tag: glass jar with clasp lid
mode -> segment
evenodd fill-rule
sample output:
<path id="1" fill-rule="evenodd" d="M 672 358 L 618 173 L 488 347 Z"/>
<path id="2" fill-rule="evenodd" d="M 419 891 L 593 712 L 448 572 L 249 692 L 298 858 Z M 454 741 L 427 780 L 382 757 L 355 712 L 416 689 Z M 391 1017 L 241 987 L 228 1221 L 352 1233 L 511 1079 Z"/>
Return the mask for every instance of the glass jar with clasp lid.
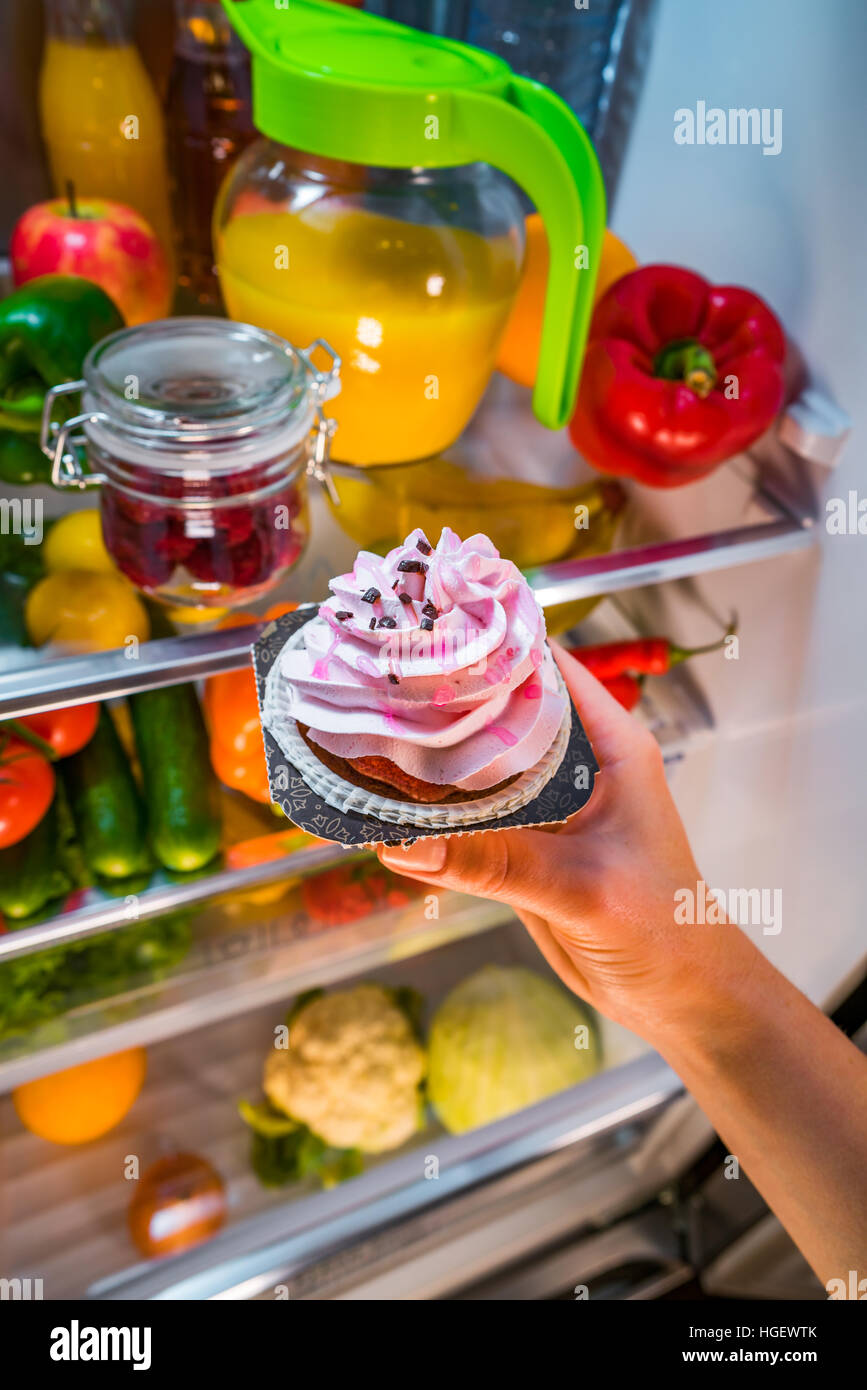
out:
<path id="1" fill-rule="evenodd" d="M 339 391 L 339 360 L 322 339 L 301 351 L 269 331 L 213 318 L 194 317 L 159 321 L 120 331 L 98 342 L 85 359 L 82 380 L 54 387 L 46 397 L 41 445 L 52 460 L 52 481 L 58 488 L 100 487 L 102 526 L 106 547 L 121 571 L 141 590 L 172 605 L 223 607 L 247 604 L 273 588 L 299 559 L 309 537 L 307 475 L 329 486 L 328 457 L 334 422 L 323 419 L 322 405 Z M 51 420 L 58 397 L 81 391 L 81 413 L 59 425 Z M 328 357 L 328 367 L 320 371 L 311 359 L 314 352 Z"/>

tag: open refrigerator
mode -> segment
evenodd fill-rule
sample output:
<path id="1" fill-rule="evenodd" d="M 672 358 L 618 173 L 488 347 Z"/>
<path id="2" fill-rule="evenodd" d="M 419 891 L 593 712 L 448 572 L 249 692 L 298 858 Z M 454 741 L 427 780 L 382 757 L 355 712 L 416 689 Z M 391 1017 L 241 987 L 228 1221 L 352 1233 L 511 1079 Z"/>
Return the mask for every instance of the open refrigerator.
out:
<path id="1" fill-rule="evenodd" d="M 371 979 L 420 991 L 428 1016 L 456 983 L 487 962 L 547 970 L 517 919 L 503 906 L 445 893 L 431 916 L 414 900 L 323 930 L 308 913 L 297 879 L 331 871 L 343 858 L 337 846 L 302 850 L 289 859 L 174 881 L 158 873 L 136 899 L 137 923 L 183 909 L 191 913 L 191 948 L 165 975 L 82 1001 L 0 1044 L 0 1210 L 3 1275 L 41 1278 L 51 1299 L 571 1299 L 582 1285 L 595 1297 L 641 1299 L 712 1294 L 817 1298 L 824 1294 L 746 1181 L 734 1197 L 719 1180 L 720 1145 L 675 1074 L 643 1041 L 601 1018 L 602 1065 L 589 1081 L 481 1129 L 451 1136 L 432 1122 L 402 1149 L 367 1162 L 362 1174 L 325 1191 L 313 1182 L 268 1191 L 252 1175 L 237 1100 L 256 1089 L 268 1040 L 292 1000 L 308 989 Z M 762 938 L 763 950 L 828 1010 L 852 995 L 863 973 L 864 671 L 865 603 L 857 536 L 833 546 L 824 527 L 824 497 L 857 486 L 855 447 L 842 454 L 850 426 L 833 399 L 855 400 L 844 332 L 811 334 L 819 309 L 778 284 L 782 312 L 811 365 L 803 389 L 760 445 L 689 488 L 661 494 L 633 484 L 613 551 L 536 568 L 527 575 L 543 606 L 605 597 L 579 629 L 583 642 L 671 630 L 684 645 L 706 642 L 738 611 L 741 656 L 729 664 L 705 658 L 653 681 L 638 711 L 661 743 L 674 791 L 708 882 L 782 887 L 786 918 L 780 935 Z M 133 662 L 114 652 L 44 660 L 0 672 L 0 718 L 12 718 L 76 702 L 110 699 L 243 667 L 249 656 L 249 631 L 234 629 L 154 639 Z M 711 213 L 698 210 L 688 233 L 668 202 L 643 233 L 651 175 L 694 203 L 657 132 L 674 83 L 698 61 L 672 0 L 664 0 L 650 68 L 614 221 L 652 261 L 667 230 L 668 258 L 685 260 Z M 131 1113 L 106 1136 L 78 1149 L 50 1145 L 20 1127 L 9 1096 L 14 1086 L 135 1045 L 148 1047 L 148 1079 Z M 128 1237 L 128 1185 L 117 1177 L 130 1153 L 147 1162 L 177 1150 L 201 1153 L 220 1173 L 228 1194 L 227 1220 L 210 1240 L 167 1258 L 143 1261 Z M 530 418 L 529 394 L 495 377 L 472 429 L 477 448 L 515 476 L 549 481 L 572 452 L 565 435 L 546 432 Z M 128 927 L 126 901 L 93 888 L 37 924 L 0 936 L 0 963 Z M 312 545 L 277 597 L 318 600 L 329 576 L 350 565 L 355 547 L 321 497 L 313 497 Z M 705 76 L 734 73 L 741 49 L 733 19 L 709 57 L 701 40 Z M 773 18 L 756 19 L 742 0 L 743 21 L 754 26 L 756 58 L 778 75 Z M 730 242 L 702 237 L 703 269 L 724 279 L 729 270 Z M 738 251 L 744 281 L 762 286 L 768 255 L 753 241 Z M 737 201 L 743 163 L 707 173 L 718 199 Z M 290 877 L 296 884 L 266 910 L 246 902 L 256 890 Z M 841 30 L 816 59 L 829 89 L 845 16 L 836 4 Z M 810 23 L 801 5 L 794 35 L 806 48 Z M 857 235 L 853 227 L 837 250 L 855 262 Z M 45 491 L 47 513 L 76 505 Z M 845 1014 L 852 1034 L 864 1024 L 857 1006 Z"/>

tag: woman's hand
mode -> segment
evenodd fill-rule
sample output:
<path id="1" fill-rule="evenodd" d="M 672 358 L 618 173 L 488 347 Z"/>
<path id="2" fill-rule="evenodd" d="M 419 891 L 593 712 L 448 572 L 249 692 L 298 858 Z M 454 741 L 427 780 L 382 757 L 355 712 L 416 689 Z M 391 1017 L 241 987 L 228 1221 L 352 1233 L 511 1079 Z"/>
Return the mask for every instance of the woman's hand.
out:
<path id="1" fill-rule="evenodd" d="M 678 926 L 675 893 L 682 888 L 697 893 L 700 879 L 683 826 L 669 792 L 660 751 L 654 737 L 615 701 L 593 675 L 554 642 L 551 647 L 601 766 L 589 803 L 564 825 L 547 829 L 515 829 L 418 840 L 409 848 L 380 848 L 380 860 L 395 871 L 512 905 L 545 957 L 567 985 L 602 1012 L 656 1042 L 673 1026 L 717 1026 L 719 1009 L 739 991 L 740 977 L 749 971 L 758 953 L 737 927 Z"/>
<path id="2" fill-rule="evenodd" d="M 545 957 L 564 982 L 603 1013 L 640 1033 L 668 1059 L 828 1288 L 851 1287 L 850 1270 L 867 1280 L 867 1210 L 862 1197 L 867 1163 L 867 1059 L 773 966 L 737 926 L 717 921 L 703 926 L 677 923 L 675 893 L 686 888 L 699 895 L 700 878 L 681 822 L 668 792 L 660 753 L 653 739 L 580 664 L 552 643 L 554 653 L 602 768 L 589 803 L 561 828 L 500 831 L 420 840 L 409 849 L 381 849 L 379 858 L 393 869 L 438 884 L 506 902 L 515 908 Z"/>

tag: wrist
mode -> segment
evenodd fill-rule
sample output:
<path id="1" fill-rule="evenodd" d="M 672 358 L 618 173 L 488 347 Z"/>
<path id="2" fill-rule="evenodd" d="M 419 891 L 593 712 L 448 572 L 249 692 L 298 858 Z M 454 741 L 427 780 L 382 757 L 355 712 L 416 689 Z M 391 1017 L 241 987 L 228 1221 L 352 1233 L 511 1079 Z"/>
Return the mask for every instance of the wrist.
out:
<path id="1" fill-rule="evenodd" d="M 680 1072 L 704 1063 L 712 1069 L 750 1055 L 767 1010 L 775 996 L 773 981 L 781 979 L 758 948 L 736 924 L 725 924 L 713 929 L 717 934 L 709 948 L 701 951 L 700 959 L 690 961 L 682 988 L 671 991 L 665 1007 L 647 1034 L 649 1042 Z"/>

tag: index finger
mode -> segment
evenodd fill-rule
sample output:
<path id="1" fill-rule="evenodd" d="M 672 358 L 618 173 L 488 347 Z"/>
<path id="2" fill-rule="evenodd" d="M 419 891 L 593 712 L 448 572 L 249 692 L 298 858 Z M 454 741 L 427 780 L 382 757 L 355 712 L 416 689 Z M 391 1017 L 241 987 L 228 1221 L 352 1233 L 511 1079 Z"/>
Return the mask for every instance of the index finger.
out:
<path id="1" fill-rule="evenodd" d="M 554 639 L 549 639 L 549 645 L 597 758 L 601 766 L 613 766 L 634 754 L 643 735 L 642 728 L 595 676 Z"/>

